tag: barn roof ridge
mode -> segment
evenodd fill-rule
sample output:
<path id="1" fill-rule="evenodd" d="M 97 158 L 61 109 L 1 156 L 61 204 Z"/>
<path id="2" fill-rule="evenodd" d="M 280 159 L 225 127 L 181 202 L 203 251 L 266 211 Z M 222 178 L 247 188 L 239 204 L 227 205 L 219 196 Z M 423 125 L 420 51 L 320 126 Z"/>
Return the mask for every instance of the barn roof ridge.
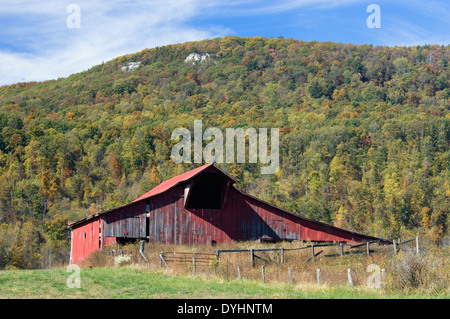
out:
<path id="1" fill-rule="evenodd" d="M 133 201 L 133 203 L 165 192 L 179 184 L 187 181 L 193 178 L 202 172 L 211 167 L 213 167 L 218 170 L 218 171 L 229 179 L 234 183 L 237 181 L 218 167 L 212 162 L 196 168 L 184 173 L 171 178 L 163 182 L 149 191 L 145 193 Z"/>
<path id="2" fill-rule="evenodd" d="M 193 169 L 189 171 L 173 177 L 161 183 L 147 192 L 137 198 L 130 203 L 126 204 L 101 212 L 88 216 L 82 219 L 68 224 L 68 227 L 72 227 L 76 225 L 98 216 L 132 205 L 140 201 L 163 193 L 182 183 L 187 181 L 193 178 L 202 172 L 212 167 L 216 169 L 220 173 L 230 180 L 233 184 L 237 182 L 236 180 L 221 169 L 213 162 L 198 167 Z"/>

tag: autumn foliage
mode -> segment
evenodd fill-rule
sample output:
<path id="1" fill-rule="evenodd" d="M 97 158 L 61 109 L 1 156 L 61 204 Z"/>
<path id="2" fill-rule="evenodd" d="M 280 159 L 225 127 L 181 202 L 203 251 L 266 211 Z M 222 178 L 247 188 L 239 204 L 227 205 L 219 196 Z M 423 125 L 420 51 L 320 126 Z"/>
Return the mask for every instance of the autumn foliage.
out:
<path id="1" fill-rule="evenodd" d="M 0 267 L 47 267 L 52 244 L 64 239 L 51 239 L 47 226 L 61 219 L 73 221 L 92 213 L 130 202 L 162 181 L 195 167 L 188 164 L 180 166 L 170 161 L 171 133 L 177 126 L 192 129 L 194 120 L 201 119 L 204 127 L 243 127 L 280 128 L 280 167 L 275 175 L 261 176 L 258 164 L 219 165 L 239 181 L 238 188 L 297 214 L 359 232 L 386 238 L 408 237 L 418 232 L 436 244 L 443 244 L 448 233 L 450 186 L 449 182 L 450 90 L 450 47 L 431 45 L 411 47 L 388 47 L 301 41 L 292 39 L 223 37 L 209 40 L 159 47 L 120 57 L 64 79 L 0 87 Z M 184 60 L 191 53 L 210 54 L 210 59 L 190 64 Z M 143 62 L 137 70 L 124 72 L 119 67 L 134 61 Z"/>

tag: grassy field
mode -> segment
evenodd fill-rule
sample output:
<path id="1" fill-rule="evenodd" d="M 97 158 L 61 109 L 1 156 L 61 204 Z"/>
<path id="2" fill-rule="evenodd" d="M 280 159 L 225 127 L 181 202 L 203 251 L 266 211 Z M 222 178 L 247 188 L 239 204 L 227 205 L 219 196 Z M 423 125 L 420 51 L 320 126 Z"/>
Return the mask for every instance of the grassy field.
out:
<path id="1" fill-rule="evenodd" d="M 369 256 L 363 253 L 328 258 L 324 255 L 335 253 L 336 247 L 324 248 L 324 252 L 312 261 L 309 252 L 305 250 L 288 250 L 284 255 L 284 261 L 280 264 L 280 251 L 258 252 L 255 264 L 251 265 L 248 253 L 220 254 L 220 260 L 216 258 L 211 247 L 205 246 L 180 246 L 156 244 L 148 244 L 145 248 L 145 254 L 148 259 L 147 263 L 140 261 L 137 245 L 125 246 L 122 256 L 113 257 L 107 249 L 93 253 L 88 259 L 80 264 L 80 288 L 69 288 L 66 281 L 75 274 L 63 267 L 44 270 L 0 270 L 0 298 L 39 299 L 57 298 L 62 299 L 202 299 L 321 299 L 356 299 L 450 298 L 450 261 L 448 249 L 422 249 L 420 255 L 409 249 L 403 249 L 399 254 L 394 254 L 389 247 L 374 247 L 377 251 Z M 368 265 L 378 265 L 387 272 L 382 281 L 383 285 L 379 289 L 367 287 Z M 257 247 L 276 247 L 243 242 L 227 246 L 214 247 L 222 249 Z M 192 253 L 209 256 L 202 264 L 199 260 L 193 275 Z M 173 256 L 183 256 L 182 251 L 189 252 L 187 262 L 172 262 Z M 321 286 L 317 285 L 316 270 L 321 269 Z M 347 272 L 351 268 L 353 287 L 349 287 Z M 296 247 L 302 243 L 282 243 L 284 248 Z M 160 252 L 164 252 L 167 263 L 160 264 Z M 243 280 L 238 280 L 237 264 L 240 268 Z M 116 261 L 125 257 L 129 257 L 128 261 L 122 264 Z M 265 266 L 265 278 L 263 283 L 261 269 Z M 294 283 L 290 284 L 290 275 Z"/>
<path id="2" fill-rule="evenodd" d="M 149 270 L 134 266 L 115 268 L 82 268 L 80 274 L 81 288 L 69 288 L 66 281 L 71 274 L 64 268 L 58 268 L 46 270 L 16 270 L 0 271 L 0 298 L 5 299 L 11 298 L 26 299 L 46 299 L 50 298 L 65 299 L 92 299 L 113 298 L 124 299 L 160 298 L 169 299 L 173 298 L 224 299 L 231 299 L 238 298 L 242 299 L 307 298 L 325 298 L 329 299 L 342 298 L 431 298 L 426 295 L 411 295 L 387 294 L 381 290 L 358 287 L 351 288 L 344 286 L 326 286 L 318 287 L 312 284 L 307 285 L 301 284 L 292 285 L 285 283 L 264 283 L 253 280 L 225 280 L 206 276 L 178 276 L 164 270 Z M 448 296 L 440 296 L 440 298 L 448 298 Z"/>

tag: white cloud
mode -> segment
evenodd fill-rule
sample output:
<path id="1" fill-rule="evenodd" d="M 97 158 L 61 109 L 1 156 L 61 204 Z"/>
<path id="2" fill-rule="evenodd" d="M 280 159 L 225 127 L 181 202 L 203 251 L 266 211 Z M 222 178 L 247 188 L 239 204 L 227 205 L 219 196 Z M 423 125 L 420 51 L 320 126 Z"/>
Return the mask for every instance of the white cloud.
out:
<path id="1" fill-rule="evenodd" d="M 337 7 L 345 6 L 351 4 L 360 2 L 364 4 L 365 0 L 290 0 L 288 1 L 282 1 L 276 4 L 269 7 L 263 8 L 264 12 L 272 12 L 276 11 L 281 12 L 285 12 L 289 10 L 293 10 L 295 9 L 308 7 L 322 10 Z"/>
<path id="2" fill-rule="evenodd" d="M 118 56 L 139 51 L 146 48 L 225 35 L 226 30 L 209 31 L 190 26 L 186 22 L 198 13 L 201 2 L 192 0 L 170 1 L 138 1 L 118 0 L 104 1 L 94 0 L 88 1 L 82 0 L 76 1 L 81 9 L 81 29 L 68 29 L 66 21 L 69 14 L 66 10 L 69 0 L 63 7 L 60 1 L 48 1 L 44 6 L 38 6 L 32 1 L 14 1 L 6 0 L 0 18 L 6 14 L 26 23 L 2 28 L 0 36 L 5 39 L 14 37 L 13 45 L 19 46 L 24 53 L 11 52 L 4 43 L 0 43 L 0 85 L 26 81 L 38 81 L 62 77 L 85 70 L 104 61 L 110 60 Z"/>
<path id="3" fill-rule="evenodd" d="M 402 0 L 395 3 L 397 10 L 393 10 L 393 7 L 388 7 L 388 1 L 381 2 L 382 22 L 382 28 L 373 32 L 374 38 L 379 43 L 390 46 L 412 46 L 428 44 L 448 45 L 450 42 L 450 34 L 446 31 L 450 26 L 448 18 L 450 10 L 450 4 L 440 1 L 430 0 L 426 2 L 415 0 Z"/>
<path id="4" fill-rule="evenodd" d="M 1 0 L 0 11 L 0 85 L 24 81 L 38 81 L 67 76 L 122 55 L 139 51 L 143 49 L 174 43 L 199 40 L 230 34 L 234 31 L 221 25 L 229 18 L 245 22 L 245 17 L 257 16 L 263 19 L 267 16 L 285 13 L 299 12 L 302 8 L 307 9 L 307 14 L 350 5 L 361 6 L 361 19 L 367 15 L 364 9 L 372 1 L 366 0 L 232 0 L 228 1 L 210 0 L 50 0 L 43 1 L 29 0 Z M 436 29 L 446 29 L 450 6 L 443 1 L 431 0 L 425 3 L 418 0 L 400 0 L 394 3 L 389 0 L 377 0 L 382 9 L 382 28 L 369 33 L 367 42 L 375 41 L 381 44 L 392 45 L 430 43 L 446 43 L 448 37 L 447 32 L 435 33 Z M 69 29 L 65 23 L 69 14 L 66 9 L 69 4 L 78 4 L 81 9 L 81 29 Z M 438 20 L 441 26 L 432 28 L 426 20 L 432 22 Z M 421 17 L 422 24 L 415 23 L 417 16 Z M 321 28 L 329 28 L 331 24 L 325 23 Z M 394 13 L 389 8 L 402 9 Z M 209 21 L 207 26 L 201 22 L 205 20 Z M 354 32 L 368 32 L 363 29 Z"/>

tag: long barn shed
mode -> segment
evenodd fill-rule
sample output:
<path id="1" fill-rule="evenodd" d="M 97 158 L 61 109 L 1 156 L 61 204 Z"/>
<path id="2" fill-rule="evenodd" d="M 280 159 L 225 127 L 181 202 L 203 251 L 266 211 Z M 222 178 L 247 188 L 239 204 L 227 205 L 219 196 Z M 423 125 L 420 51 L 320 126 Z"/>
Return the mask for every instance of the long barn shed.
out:
<path id="1" fill-rule="evenodd" d="M 197 244 L 215 245 L 214 244 L 234 241 L 265 240 L 277 241 L 308 240 L 316 242 L 343 242 L 352 243 L 379 240 L 386 243 L 389 241 L 346 230 L 298 216 L 247 194 L 234 187 L 235 180 L 213 164 L 207 164 L 167 180 L 128 204 L 90 216 L 69 225 L 71 232 L 71 263 L 76 263 L 84 260 L 93 252 L 111 244 L 140 239 L 153 243 L 182 244 L 192 245 Z"/>

